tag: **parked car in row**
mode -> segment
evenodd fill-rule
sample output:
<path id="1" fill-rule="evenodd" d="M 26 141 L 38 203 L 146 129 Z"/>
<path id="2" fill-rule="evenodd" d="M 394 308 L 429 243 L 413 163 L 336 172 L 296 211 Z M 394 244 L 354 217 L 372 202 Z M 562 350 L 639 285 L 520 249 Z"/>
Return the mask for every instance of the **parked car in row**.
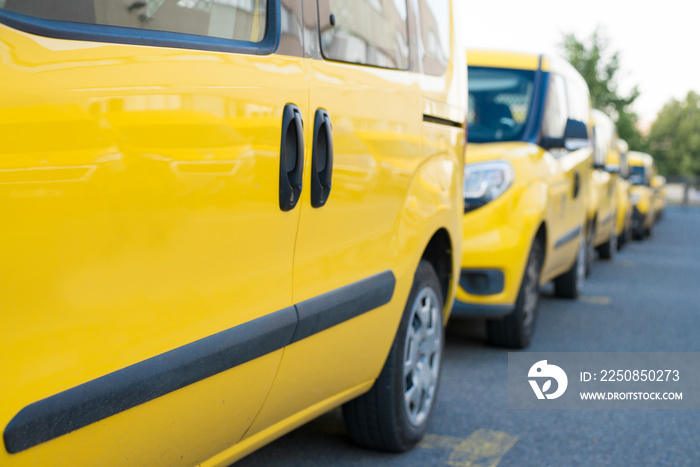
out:
<path id="1" fill-rule="evenodd" d="M 609 153 L 608 165 L 614 169 L 620 170 L 617 177 L 616 191 L 617 203 L 618 208 L 616 218 L 616 230 L 618 250 L 622 248 L 627 241 L 631 240 L 632 214 L 633 208 L 630 197 L 630 191 L 631 185 L 629 180 L 630 174 L 628 159 L 629 146 L 626 141 L 618 138 L 617 143 L 617 151 Z"/>
<path id="2" fill-rule="evenodd" d="M 588 215 L 590 228 L 588 230 L 589 234 L 587 262 L 587 270 L 590 274 L 590 265 L 593 259 L 593 249 L 597 250 L 600 257 L 604 259 L 612 259 L 618 247 L 617 240 L 617 227 L 619 206 L 618 201 L 617 186 L 619 175 L 619 164 L 609 163 L 619 159 L 618 144 L 617 145 L 618 135 L 615 125 L 609 117 L 600 110 L 594 109 L 590 112 L 594 121 L 594 169 L 592 175 L 591 191 Z"/>
<path id="3" fill-rule="evenodd" d="M 512 53 L 469 50 L 468 55 L 469 82 L 468 145 L 465 170 L 464 213 L 460 283 L 453 311 L 454 316 L 483 317 L 487 319 L 488 338 L 492 344 L 517 348 L 527 347 L 534 333 L 541 284 L 554 279 L 556 296 L 576 298 L 582 290 L 585 273 L 588 229 L 589 189 L 593 164 L 591 143 L 592 133 L 588 87 L 582 77 L 571 65 L 554 57 Z"/>
<path id="4" fill-rule="evenodd" d="M 655 204 L 654 208 L 655 214 L 655 223 L 663 217 L 664 210 L 666 206 L 666 178 L 661 175 L 655 175 L 651 180 L 651 186 L 655 192 L 654 200 L 655 198 Z"/>
<path id="5" fill-rule="evenodd" d="M 656 218 L 656 209 L 658 204 L 656 200 L 657 194 L 651 183 L 652 179 L 657 175 L 653 157 L 648 154 L 635 151 L 628 152 L 628 160 L 630 167 L 630 182 L 632 186 L 630 190 L 630 198 L 633 206 L 632 227 L 632 235 L 634 239 L 640 240 L 650 235 Z"/>
<path id="6" fill-rule="evenodd" d="M 3 270 L 2 291 L 0 422 L 3 432 L 2 466 L 49 465 L 63 461 L 75 465 L 226 465 L 334 407 L 342 406 L 351 437 L 361 445 L 398 452 L 415 445 L 427 430 L 438 394 L 444 328 L 455 293 L 461 258 L 466 67 L 449 0 L 381 3 L 349 0 L 296 1 L 148 2 L 0 1 L 0 122 L 4 145 L 0 145 L 0 199 Z"/>

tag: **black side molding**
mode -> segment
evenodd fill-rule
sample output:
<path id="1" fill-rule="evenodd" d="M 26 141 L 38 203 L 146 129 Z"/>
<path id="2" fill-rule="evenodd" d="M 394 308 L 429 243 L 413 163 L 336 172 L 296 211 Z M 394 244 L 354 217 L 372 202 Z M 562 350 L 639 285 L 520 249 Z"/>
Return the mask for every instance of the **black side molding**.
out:
<path id="1" fill-rule="evenodd" d="M 452 120 L 434 116 L 426 114 L 423 114 L 423 121 L 426 122 L 442 125 L 458 128 L 464 128 L 463 122 L 459 122 Z"/>
<path id="2" fill-rule="evenodd" d="M 391 300 L 395 286 L 395 276 L 390 270 L 384 272 L 314 298 L 307 300 L 296 305 L 299 317 L 299 322 L 295 333 L 291 342 L 298 341 L 386 304 Z"/>
<path id="3" fill-rule="evenodd" d="M 221 332 L 116 371 L 31 404 L 19 411 L 5 428 L 4 441 L 7 453 L 14 454 L 79 429 L 270 353 L 360 315 L 389 302 L 394 293 L 395 277 L 390 270 L 376 275 Z"/>
<path id="4" fill-rule="evenodd" d="M 293 306 L 194 342 L 106 375 L 27 406 L 14 417 L 5 429 L 4 438 L 6 448 L 9 453 L 16 453 L 134 407 L 284 347 L 290 342 L 296 328 L 297 316 Z"/>
<path id="5" fill-rule="evenodd" d="M 582 227 L 579 225 L 574 229 L 568 232 L 557 240 L 555 244 L 555 248 L 558 248 L 571 241 L 578 237 L 581 233 Z"/>

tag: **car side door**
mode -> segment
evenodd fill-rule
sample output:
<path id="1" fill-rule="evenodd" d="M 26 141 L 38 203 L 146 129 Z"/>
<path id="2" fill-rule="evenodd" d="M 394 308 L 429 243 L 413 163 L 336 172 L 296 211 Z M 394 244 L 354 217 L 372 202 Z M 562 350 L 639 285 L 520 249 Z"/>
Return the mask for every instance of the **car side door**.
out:
<path id="1" fill-rule="evenodd" d="M 589 186 L 591 149 L 585 146 L 578 148 L 555 148 L 545 155 L 549 169 L 547 221 L 548 228 L 547 253 L 542 276 L 551 276 L 568 268 L 575 258 L 581 236 L 585 231 L 586 194 Z M 563 138 L 567 123 L 572 116 L 580 120 L 571 88 L 566 77 L 555 72 L 550 72 L 543 124 L 543 134 L 548 137 Z"/>
<path id="2" fill-rule="evenodd" d="M 344 0 L 313 0 L 304 2 L 305 14 L 313 7 L 310 23 L 314 29 L 305 37 L 319 43 L 309 45 L 310 119 L 306 135 L 308 145 L 299 232 L 295 251 L 293 295 L 300 319 L 292 344 L 287 347 L 275 383 L 262 411 L 247 436 L 252 436 L 272 424 L 304 412 L 309 407 L 348 397 L 368 388 L 379 373 L 391 346 L 409 291 L 416 264 L 405 254 L 399 227 L 414 170 L 421 162 L 421 121 L 419 75 L 408 71 L 408 12 L 405 1 L 383 2 L 383 9 L 376 9 L 371 2 Z"/>
<path id="3" fill-rule="evenodd" d="M 122 2 L 64 2 L 65 9 L 53 8 L 53 2 L 1 2 L 0 41 L 13 51 L 0 54 L 0 207 L 4 226 L 0 234 L 2 324 L 0 331 L 1 364 L 0 424 L 5 430 L 0 465 L 51 465 L 61 458 L 77 465 L 108 465 L 130 462 L 141 465 L 192 465 L 210 458 L 236 443 L 248 429 L 267 396 L 286 345 L 291 341 L 297 319 L 292 300 L 292 268 L 299 215 L 309 90 L 301 52 L 274 53 L 281 34 L 278 2 L 137 2 L 127 9 Z M 78 9 L 84 17 L 68 16 Z"/>

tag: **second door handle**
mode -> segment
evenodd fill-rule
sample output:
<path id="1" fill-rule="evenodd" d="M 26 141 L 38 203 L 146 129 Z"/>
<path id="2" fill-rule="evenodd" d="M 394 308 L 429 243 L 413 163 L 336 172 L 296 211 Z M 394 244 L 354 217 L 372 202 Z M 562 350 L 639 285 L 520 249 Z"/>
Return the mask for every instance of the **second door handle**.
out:
<path id="1" fill-rule="evenodd" d="M 311 203 L 312 207 L 317 208 L 324 206 L 330 194 L 332 182 L 333 162 L 333 147 L 332 124 L 329 114 L 324 109 L 319 109 L 315 111 L 314 123 L 311 170 Z"/>

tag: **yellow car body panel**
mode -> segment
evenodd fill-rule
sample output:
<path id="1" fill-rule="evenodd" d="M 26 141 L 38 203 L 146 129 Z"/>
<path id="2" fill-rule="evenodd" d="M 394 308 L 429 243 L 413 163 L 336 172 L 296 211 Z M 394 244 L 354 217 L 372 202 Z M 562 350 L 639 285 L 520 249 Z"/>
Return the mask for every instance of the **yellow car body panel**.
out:
<path id="1" fill-rule="evenodd" d="M 263 55 L 50 38 L 1 25 L 0 33 L 0 127 L 4 136 L 0 154 L 0 206 L 7 226 L 0 235 L 3 260 L 3 325 L 0 329 L 0 350 L 7 356 L 0 365 L 5 383 L 0 391 L 0 425 L 5 431 L 6 448 L 0 455 L 1 466 L 51 465 L 69 460 L 72 465 L 226 465 L 309 420 L 369 390 L 381 371 L 402 317 L 417 266 L 429 245 L 438 237 L 451 255 L 440 274 L 445 297 L 443 316 L 446 321 L 457 289 L 461 251 L 466 66 L 453 42 L 451 63 L 443 77 L 427 77 L 415 70 L 389 70 L 280 54 Z M 395 282 L 389 302 L 300 340 L 261 351 L 239 348 L 246 360 L 153 396 L 150 385 L 128 387 L 142 396 L 135 404 L 73 424 L 64 416 L 65 432 L 22 444 L 29 429 L 18 427 L 18 418 L 53 397 L 67 394 L 78 400 L 77 418 L 101 409 L 80 400 L 80 391 L 132 376 L 154 360 L 165 365 L 188 349 L 223 345 L 232 333 L 252 346 L 264 338 L 288 343 L 299 319 L 294 305 L 381 274 L 390 274 Z M 297 206 L 287 212 L 280 210 L 280 138 L 282 117 L 289 102 L 297 105 L 304 124 L 304 188 Z M 325 207 L 311 207 L 309 194 L 314 110 L 325 108 L 332 119 L 336 160 L 331 194 Z M 196 357 L 181 371 L 199 371 Z M 11 428 L 14 448 L 7 444 Z"/>
<path id="2" fill-rule="evenodd" d="M 594 163 L 598 164 L 592 172 L 591 194 L 588 217 L 593 229 L 593 247 L 598 247 L 610 241 L 612 235 L 616 235 L 617 225 L 618 196 L 616 190 L 620 164 L 620 156 L 617 142 L 618 138 L 616 127 L 609 117 L 597 109 L 592 109 L 592 116 L 596 130 L 595 139 Z"/>
<path id="3" fill-rule="evenodd" d="M 517 295 L 521 277 L 534 236 L 547 214 L 547 197 L 546 172 L 548 168 L 542 160 L 543 156 L 541 148 L 534 145 L 522 145 L 518 143 L 486 144 L 470 144 L 467 148 L 468 163 L 485 162 L 493 159 L 508 160 L 513 164 L 516 174 L 516 181 L 503 195 L 488 205 L 464 215 L 465 229 L 462 248 L 462 266 L 466 268 L 495 268 L 502 269 L 506 277 L 503 291 L 496 294 L 480 296 L 470 294 L 461 286 L 456 297 L 458 301 L 466 303 L 481 303 L 489 305 L 509 305 L 514 303 Z"/>
<path id="4" fill-rule="evenodd" d="M 631 186 L 628 180 L 621 177 L 617 177 L 616 182 L 617 204 L 618 207 L 616 221 L 616 235 L 620 236 L 629 231 L 631 223 L 632 209 L 632 205 L 630 199 L 630 190 Z"/>
<path id="5" fill-rule="evenodd" d="M 632 185 L 630 189 L 630 196 L 633 207 L 633 230 L 636 237 L 640 239 L 644 235 L 649 232 L 653 225 L 656 217 L 656 210 L 657 205 L 655 189 L 651 185 L 651 181 L 656 175 L 656 169 L 654 163 L 653 157 L 648 154 L 632 151 L 628 152 L 628 161 L 632 177 Z"/>
<path id="6" fill-rule="evenodd" d="M 614 223 L 611 221 L 616 220 L 617 202 L 616 189 L 616 177 L 602 170 L 594 170 L 592 184 L 597 192 L 597 209 L 594 216 L 596 221 L 594 241 L 594 246 L 596 247 L 608 241 L 614 230 Z"/>
<path id="7" fill-rule="evenodd" d="M 540 65 L 540 57 L 537 55 L 503 51 L 499 51 L 469 50 L 467 54 L 467 62 L 468 66 L 478 66 L 500 68 L 520 69 L 525 70 L 537 70 Z"/>
<path id="8" fill-rule="evenodd" d="M 275 165 L 279 129 L 272 125 L 241 128 L 234 125 L 250 101 L 258 102 L 276 123 L 286 101 L 309 102 L 303 59 L 287 57 L 270 58 L 181 50 L 97 44 L 89 49 L 81 42 L 32 36 L 1 26 L 2 41 L 14 47 L 2 57 L 2 124 L 12 143 L 0 147 L 2 210 L 13 229 L 3 229 L 3 300 L 5 309 L 0 341 L 6 355 L 1 370 L 9 384 L 2 388 L 0 423 L 4 428 L 20 409 L 45 398 L 292 305 L 292 266 L 299 212 L 280 213 L 275 191 L 255 187 L 277 187 L 277 170 L 264 170 Z M 51 464 L 56 459 L 72 458 L 76 464 L 126 458 L 141 464 L 164 465 L 200 460 L 242 437 L 262 405 L 282 355 L 282 349 L 112 417 L 106 429 L 95 424 L 16 454 L 0 462 Z M 214 430 L 194 450 L 183 452 L 163 446 L 184 446 L 194 427 L 205 428 L 196 413 L 209 424 L 227 428 Z M 152 420 L 169 427 L 169 435 L 152 438 L 153 424 Z M 105 439 L 121 439 L 120 443 L 94 443 L 97 432 Z M 148 438 L 154 449 L 144 451 L 142 441 Z M 259 226 L 255 229 L 240 229 L 241 222 Z M 247 388 L 232 382 L 248 380 Z M 189 406 L 187 416 L 179 408 Z"/>
<path id="9" fill-rule="evenodd" d="M 655 196 L 654 195 L 655 204 L 654 208 L 655 214 L 655 220 L 657 220 L 661 217 L 666 206 L 666 178 L 660 175 L 654 175 L 651 180 L 651 186 L 654 190 Z"/>
<path id="10" fill-rule="evenodd" d="M 497 292 L 480 294 L 469 293 L 463 285 L 459 288 L 453 314 L 477 316 L 502 316 L 512 310 L 519 291 L 526 263 L 536 235 L 541 227 L 545 233 L 544 258 L 540 278 L 542 284 L 562 274 L 574 265 L 582 236 L 575 233 L 582 230 L 586 219 L 592 163 L 592 149 L 588 147 L 568 152 L 555 154 L 531 142 L 521 141 L 469 143 L 467 149 L 467 166 L 496 161 L 507 161 L 514 171 L 513 184 L 494 200 L 465 214 L 462 253 L 462 272 L 496 270 L 504 275 L 503 288 Z M 467 54 L 469 67 L 550 72 L 557 69 L 556 64 L 545 56 L 504 52 L 469 50 Z"/>

